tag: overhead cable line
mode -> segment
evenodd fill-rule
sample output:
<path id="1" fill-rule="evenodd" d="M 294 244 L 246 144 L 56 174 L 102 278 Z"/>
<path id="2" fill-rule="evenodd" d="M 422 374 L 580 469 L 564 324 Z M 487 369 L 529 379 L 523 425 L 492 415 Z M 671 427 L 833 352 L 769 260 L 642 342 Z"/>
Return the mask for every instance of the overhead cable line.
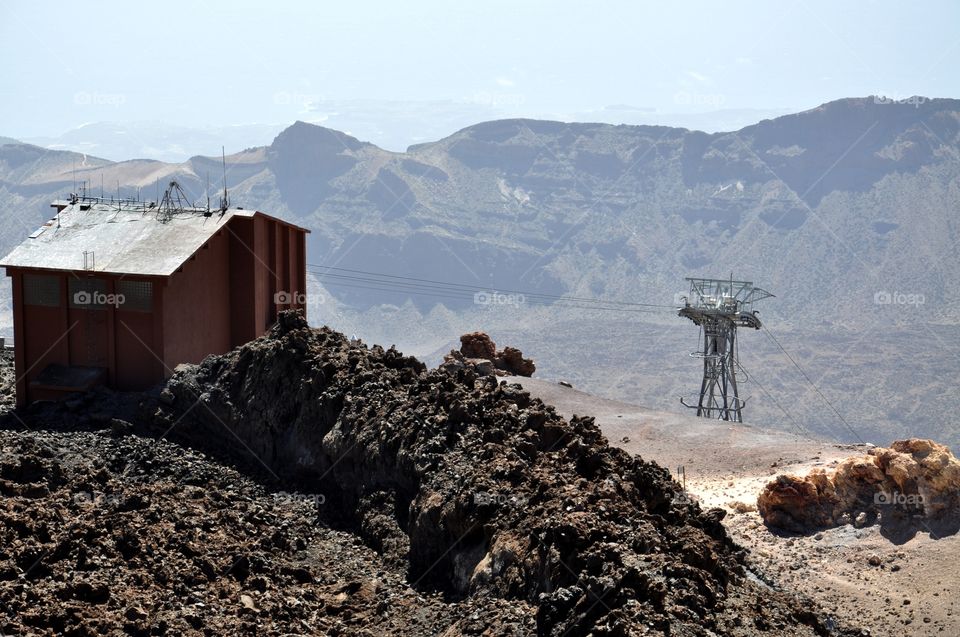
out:
<path id="1" fill-rule="evenodd" d="M 831 409 L 850 432 L 861 444 L 865 444 L 865 442 L 855 429 L 850 425 L 842 415 L 813 382 L 792 356 L 787 351 L 764 324 L 763 329 L 767 335 L 776 345 L 797 369 L 806 381 L 820 397 Z"/>
<path id="2" fill-rule="evenodd" d="M 361 284 L 334 280 L 324 280 L 324 286 L 344 287 L 396 293 L 403 293 L 413 296 L 421 296 L 454 299 L 459 300 L 476 300 L 476 292 L 449 290 L 450 293 L 432 290 L 412 288 L 399 288 L 392 285 Z M 563 308 L 653 314 L 658 312 L 652 309 L 615 307 L 609 307 L 601 305 L 585 305 L 581 303 L 572 304 L 559 301 L 550 301 L 539 299 L 511 299 L 498 300 L 501 295 L 488 294 L 487 301 L 482 301 L 478 304 L 509 305 L 513 304 L 518 305 L 524 304 L 539 305 L 556 305 Z"/>
<path id="3" fill-rule="evenodd" d="M 450 290 L 473 293 L 478 292 L 490 292 L 491 288 L 487 286 L 449 282 L 420 278 L 314 264 L 307 264 L 308 268 L 312 273 L 331 278 L 347 279 L 403 286 Z M 496 293 L 521 294 L 527 297 L 588 303 L 598 303 L 603 305 L 644 308 L 655 308 L 677 310 L 676 306 L 672 305 L 642 303 L 607 300 L 594 298 L 532 292 L 521 290 L 496 288 Z M 338 274 L 334 272 L 318 272 L 318 270 L 344 272 L 350 274 Z M 369 277 L 374 277 L 375 281 L 370 281 Z"/>
<path id="4" fill-rule="evenodd" d="M 770 399 L 791 422 L 799 434 L 803 436 L 812 436 L 813 432 L 799 424 L 798 420 L 769 392 L 765 388 L 756 377 L 748 373 L 747 371 L 738 360 L 736 363 L 738 369 L 744 373 L 747 381 L 757 386 L 769 400 Z"/>

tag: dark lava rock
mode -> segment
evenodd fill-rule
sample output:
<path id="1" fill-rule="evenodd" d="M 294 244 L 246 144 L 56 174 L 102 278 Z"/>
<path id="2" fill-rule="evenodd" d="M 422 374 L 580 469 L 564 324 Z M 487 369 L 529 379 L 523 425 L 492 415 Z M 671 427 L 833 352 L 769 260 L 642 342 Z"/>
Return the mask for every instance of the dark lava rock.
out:
<path id="1" fill-rule="evenodd" d="M 102 433 L 1 431 L 4 508 L 0 512 L 0 632 L 29 633 L 431 635 L 841 635 L 811 603 L 770 587 L 747 570 L 744 553 L 726 536 L 718 511 L 701 512 L 662 468 L 609 445 L 591 418 L 565 419 L 525 391 L 452 360 L 435 371 L 391 348 L 367 347 L 328 329 L 310 329 L 300 315 L 287 311 L 268 335 L 226 354 L 179 367 L 165 386 L 151 393 L 122 395 L 100 390 L 59 405 L 37 405 L 0 421 L 5 427 L 101 428 Z M 182 446 L 142 436 L 174 437 Z M 218 464 L 192 448 L 217 456 Z"/>
<path id="2" fill-rule="evenodd" d="M 299 315 L 287 312 L 268 336 L 196 366 L 182 366 L 166 386 L 176 399 L 169 405 L 158 404 L 153 416 L 161 427 L 169 423 L 195 438 L 216 437 L 240 455 L 252 455 L 283 477 L 309 489 L 333 493 L 342 510 L 356 512 L 355 528 L 373 545 L 395 556 L 402 551 L 413 585 L 465 599 L 492 597 L 535 604 L 540 635 L 633 634 L 648 630 L 673 634 L 754 634 L 744 628 L 743 616 L 758 616 L 781 635 L 827 633 L 816 614 L 799 610 L 808 604 L 766 588 L 746 575 L 743 552 L 729 540 L 715 512 L 705 514 L 681 494 L 666 470 L 609 445 L 591 418 L 562 419 L 553 409 L 516 387 L 451 366 L 427 372 L 422 363 L 393 350 L 359 345 L 328 329 L 311 329 Z"/>

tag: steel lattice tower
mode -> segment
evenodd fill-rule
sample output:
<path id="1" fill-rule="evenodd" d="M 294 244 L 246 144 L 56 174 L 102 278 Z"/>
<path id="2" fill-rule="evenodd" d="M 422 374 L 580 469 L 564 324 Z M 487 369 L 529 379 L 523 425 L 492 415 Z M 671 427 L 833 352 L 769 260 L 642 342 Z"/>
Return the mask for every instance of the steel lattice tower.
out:
<path id="1" fill-rule="evenodd" d="M 760 288 L 754 287 L 752 282 L 733 280 L 732 276 L 728 279 L 686 278 L 690 283 L 689 295 L 685 299 L 685 305 L 679 309 L 678 315 L 690 319 L 701 328 L 703 335 L 703 347 L 691 355 L 703 359 L 703 376 L 697 405 L 688 405 L 681 397 L 681 403 L 690 408 L 696 408 L 698 416 L 738 422 L 742 422 L 742 409 L 745 403 L 739 396 L 736 375 L 736 370 L 739 365 L 736 339 L 738 326 L 760 329 L 761 321 L 752 307 L 756 302 L 774 295 Z"/>

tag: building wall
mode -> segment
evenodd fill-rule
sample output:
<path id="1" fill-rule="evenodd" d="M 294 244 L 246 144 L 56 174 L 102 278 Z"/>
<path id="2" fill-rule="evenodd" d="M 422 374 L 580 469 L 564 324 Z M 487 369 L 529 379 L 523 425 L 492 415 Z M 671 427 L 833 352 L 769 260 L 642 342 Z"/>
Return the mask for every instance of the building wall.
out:
<path id="1" fill-rule="evenodd" d="M 121 306 L 115 313 L 116 372 L 113 378 L 113 386 L 120 391 L 131 391 L 140 390 L 153 386 L 165 378 L 162 357 L 162 337 L 161 322 L 156 318 L 162 315 L 160 304 L 161 296 L 154 285 L 153 311 L 149 312 L 126 310 Z"/>
<path id="2" fill-rule="evenodd" d="M 11 271 L 13 297 L 15 340 L 15 364 L 17 400 L 19 406 L 25 403 L 28 397 L 28 386 L 46 365 L 69 360 L 69 343 L 68 339 L 70 328 L 67 322 L 65 301 L 66 297 L 62 277 L 57 277 L 60 286 L 59 307 L 25 306 L 23 295 L 23 271 Z"/>
<path id="3" fill-rule="evenodd" d="M 254 339 L 259 335 L 256 307 L 256 271 L 255 262 L 256 247 L 254 231 L 255 223 L 253 219 L 235 218 L 228 223 L 227 229 L 229 237 L 230 267 L 231 345 L 235 347 Z"/>
<path id="4" fill-rule="evenodd" d="M 163 316 L 163 358 L 166 376 L 170 375 L 178 363 L 199 363 L 206 355 L 226 352 L 230 349 L 231 337 L 231 317 L 229 260 L 230 248 L 229 233 L 225 230 L 220 230 L 190 259 L 168 278 L 162 290 Z"/>
<path id="5" fill-rule="evenodd" d="M 107 384 L 119 390 L 141 390 L 162 382 L 179 363 L 197 363 L 207 355 L 222 353 L 264 334 L 273 324 L 280 309 L 306 309 L 305 232 L 259 213 L 252 218 L 235 217 L 171 277 L 142 277 L 96 273 L 7 269 L 12 280 L 18 405 L 30 402 L 29 385 L 49 364 L 102 367 L 107 370 Z M 79 281 L 86 281 L 104 294 L 115 295 L 137 289 L 139 303 L 107 304 L 94 310 L 71 301 Z M 24 275 L 52 276 L 57 282 L 56 301 L 43 304 L 25 303 Z"/>
<path id="6" fill-rule="evenodd" d="M 257 215 L 251 219 L 235 218 L 229 222 L 232 320 L 232 343 L 235 348 L 265 333 L 275 322 L 278 312 L 285 309 L 306 309 L 306 276 L 305 231 L 263 215 Z"/>
<path id="7" fill-rule="evenodd" d="M 18 405 L 31 401 L 29 386 L 48 365 L 101 367 L 107 369 L 107 383 L 118 389 L 144 389 L 163 380 L 163 375 L 158 353 L 161 336 L 154 311 L 159 305 L 156 296 L 157 280 L 84 272 L 51 272 L 13 269 L 10 273 L 14 289 L 15 352 Z M 71 282 L 92 281 L 106 294 L 116 295 L 123 290 L 123 284 L 135 281 L 153 286 L 147 305 L 134 308 L 121 303 L 101 306 L 79 304 L 71 296 Z M 58 291 L 56 306 L 32 304 L 24 295 L 24 277 L 42 277 L 44 281 L 55 281 Z"/>

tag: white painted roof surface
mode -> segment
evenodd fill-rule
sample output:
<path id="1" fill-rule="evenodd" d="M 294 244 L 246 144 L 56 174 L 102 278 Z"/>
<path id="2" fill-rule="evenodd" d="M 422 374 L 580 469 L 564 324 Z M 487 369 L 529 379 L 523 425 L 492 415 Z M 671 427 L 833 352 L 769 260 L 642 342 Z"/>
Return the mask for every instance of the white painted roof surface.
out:
<path id="1" fill-rule="evenodd" d="M 118 204 L 78 202 L 69 205 L 55 218 L 44 225 L 0 261 L 0 266 L 60 270 L 84 270 L 84 252 L 92 252 L 93 271 L 98 272 L 152 276 L 170 276 L 234 217 L 254 217 L 256 210 L 228 209 L 221 215 L 218 209 L 208 218 L 196 210 L 175 214 L 166 223 L 159 220 L 156 207 L 139 206 L 118 209 Z"/>

